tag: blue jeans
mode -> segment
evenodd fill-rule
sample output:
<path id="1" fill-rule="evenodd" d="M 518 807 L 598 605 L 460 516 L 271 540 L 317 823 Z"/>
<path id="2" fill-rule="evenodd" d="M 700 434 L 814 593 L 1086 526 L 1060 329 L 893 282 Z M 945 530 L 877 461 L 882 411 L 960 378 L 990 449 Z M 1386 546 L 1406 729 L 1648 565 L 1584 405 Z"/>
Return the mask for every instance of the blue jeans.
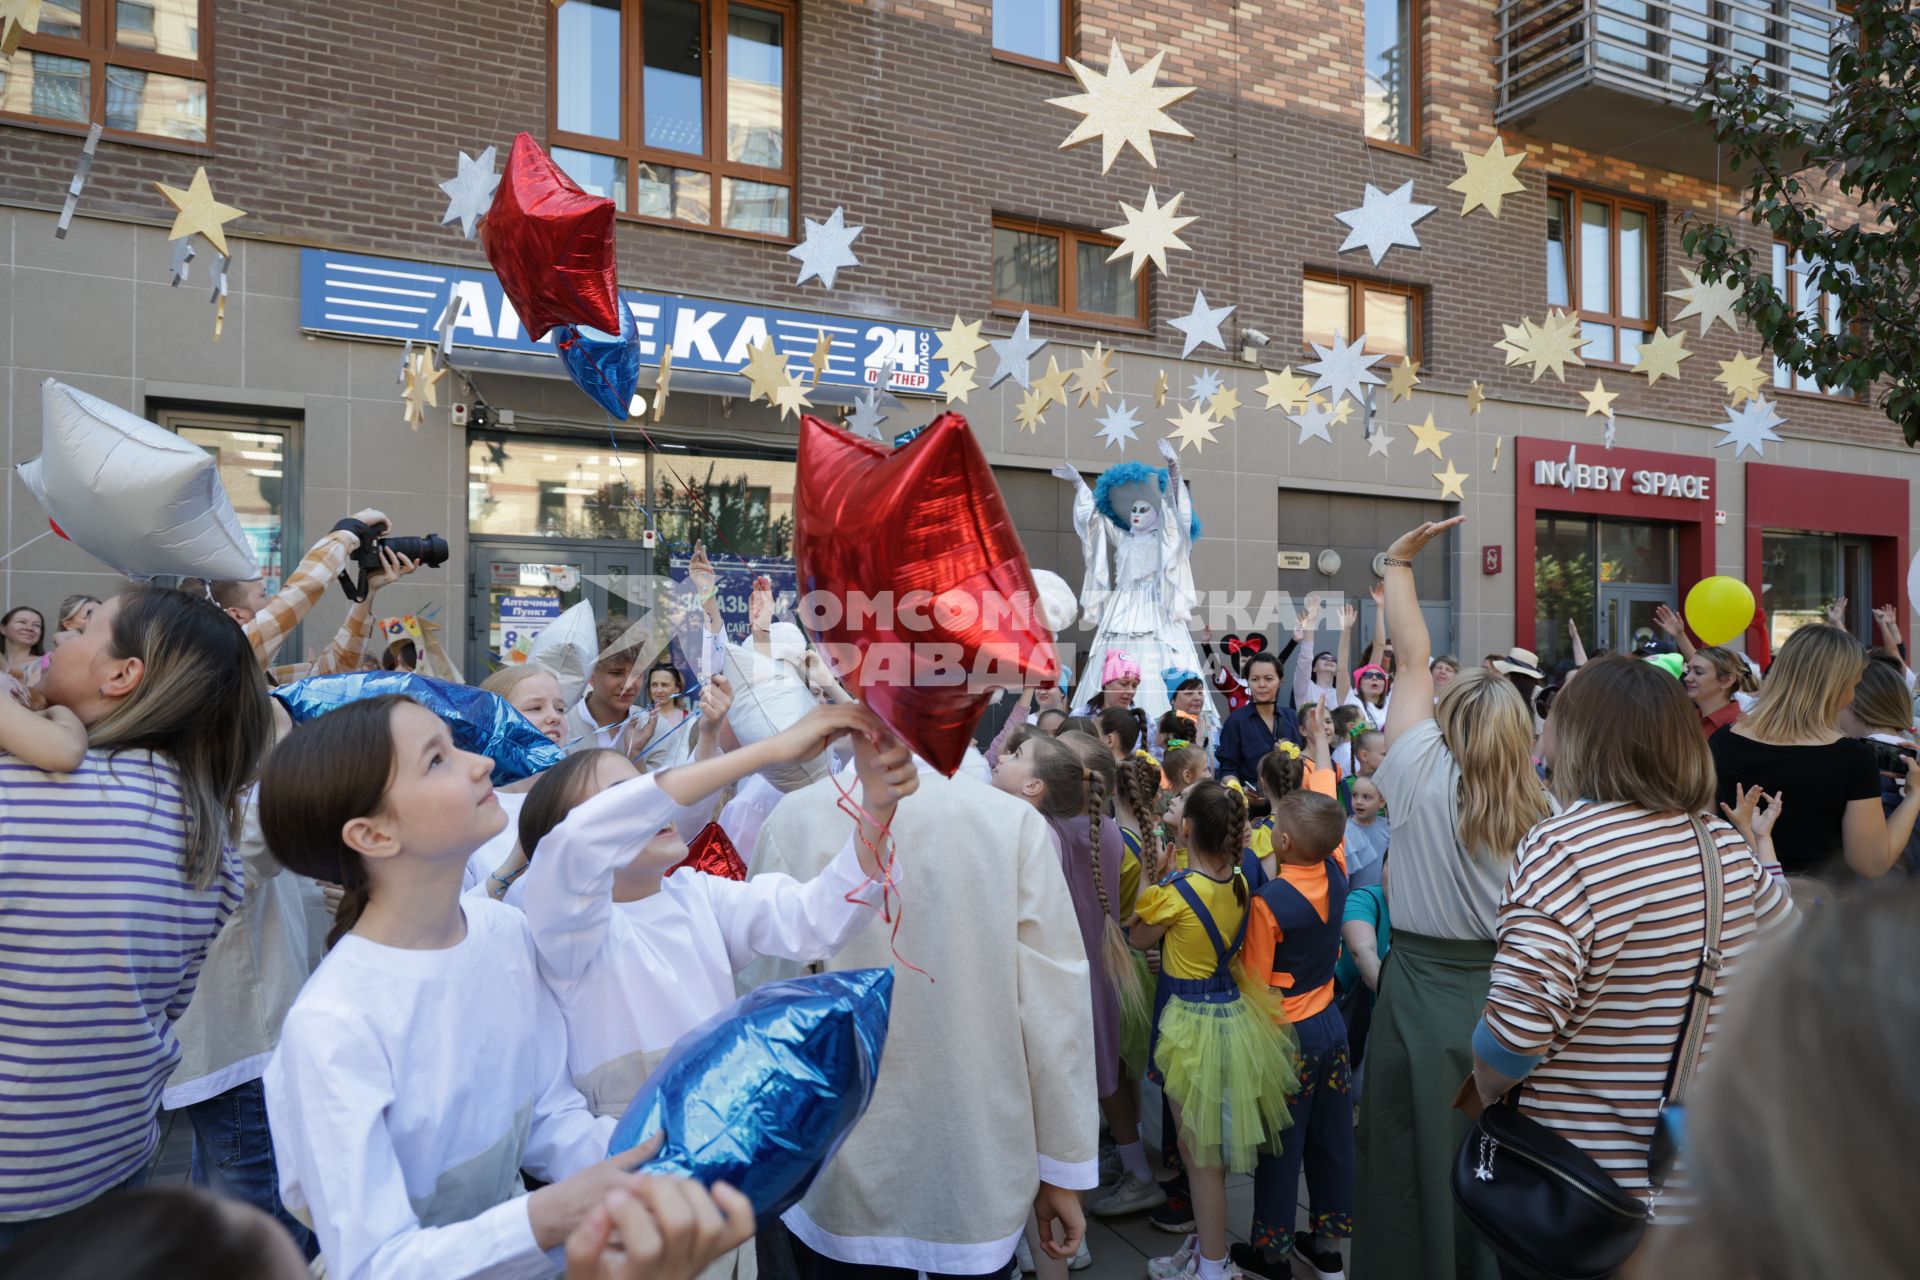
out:
<path id="1" fill-rule="evenodd" d="M 272 1215 L 285 1226 L 310 1261 L 319 1252 L 310 1230 L 290 1215 L 280 1200 L 276 1167 L 261 1081 L 257 1078 L 184 1109 L 194 1133 L 191 1173 L 192 1182 L 229 1198 L 244 1201 Z"/>

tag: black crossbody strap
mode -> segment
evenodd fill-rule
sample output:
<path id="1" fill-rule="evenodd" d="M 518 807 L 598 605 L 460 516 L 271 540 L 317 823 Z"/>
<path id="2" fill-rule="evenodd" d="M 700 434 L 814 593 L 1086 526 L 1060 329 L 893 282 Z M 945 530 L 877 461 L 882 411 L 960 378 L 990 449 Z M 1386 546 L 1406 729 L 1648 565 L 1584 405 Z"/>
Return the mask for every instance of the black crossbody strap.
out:
<path id="1" fill-rule="evenodd" d="M 1690 819 L 1701 857 L 1706 913 L 1704 941 L 1690 997 L 1688 1014 L 1663 1093 L 1663 1105 L 1682 1102 L 1698 1061 L 1707 1027 L 1711 1003 L 1722 964 L 1720 947 L 1724 905 L 1724 877 L 1717 847 L 1699 816 Z"/>

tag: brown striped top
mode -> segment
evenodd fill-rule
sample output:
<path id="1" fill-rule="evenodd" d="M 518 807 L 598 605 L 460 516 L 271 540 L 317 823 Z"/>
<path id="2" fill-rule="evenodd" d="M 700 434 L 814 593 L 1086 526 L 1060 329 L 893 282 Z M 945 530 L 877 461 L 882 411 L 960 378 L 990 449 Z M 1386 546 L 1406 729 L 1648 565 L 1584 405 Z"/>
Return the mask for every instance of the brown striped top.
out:
<path id="1" fill-rule="evenodd" d="M 1535 827 L 1519 849 L 1500 909 L 1488 1004 L 1474 1044 L 1481 1057 L 1506 1074 L 1525 1076 L 1518 1103 L 1525 1112 L 1583 1149 L 1633 1195 L 1646 1194 L 1646 1157 L 1670 1063 L 1680 1039 L 1705 938 L 1706 905 L 1699 847 L 1686 814 L 1651 812 L 1628 804 L 1579 802 Z M 1714 1032 L 1729 994 L 1738 988 L 1743 958 L 1763 935 L 1784 923 L 1793 907 L 1783 883 L 1769 873 L 1733 828 L 1717 818 L 1706 822 L 1724 874 L 1721 968 L 1700 1061 L 1709 1060 Z"/>

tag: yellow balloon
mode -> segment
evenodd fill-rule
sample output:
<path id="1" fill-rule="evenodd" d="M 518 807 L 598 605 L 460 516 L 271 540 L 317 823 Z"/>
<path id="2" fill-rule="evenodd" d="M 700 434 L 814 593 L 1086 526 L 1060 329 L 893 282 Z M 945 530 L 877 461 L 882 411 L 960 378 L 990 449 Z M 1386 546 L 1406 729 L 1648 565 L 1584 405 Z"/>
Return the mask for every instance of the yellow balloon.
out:
<path id="1" fill-rule="evenodd" d="M 1730 576 L 1718 575 L 1698 581 L 1688 593 L 1684 608 L 1687 624 L 1706 646 L 1724 645 L 1745 631 L 1755 615 L 1754 596 L 1744 582 Z"/>

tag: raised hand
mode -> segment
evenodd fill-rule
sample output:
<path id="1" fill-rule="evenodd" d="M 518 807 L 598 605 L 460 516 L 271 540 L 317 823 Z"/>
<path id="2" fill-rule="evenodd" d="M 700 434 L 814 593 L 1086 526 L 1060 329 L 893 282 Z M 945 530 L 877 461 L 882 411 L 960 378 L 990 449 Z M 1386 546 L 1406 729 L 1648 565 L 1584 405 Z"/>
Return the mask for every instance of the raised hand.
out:
<path id="1" fill-rule="evenodd" d="M 382 546 L 379 551 L 381 569 L 368 576 L 368 597 L 399 579 L 412 573 L 420 567 L 416 560 L 396 552 L 388 547 Z"/>
<path id="2" fill-rule="evenodd" d="M 1064 463 L 1053 468 L 1051 474 L 1055 477 L 1065 482 L 1077 485 L 1083 483 L 1080 473 L 1072 466 Z"/>
<path id="3" fill-rule="evenodd" d="M 1849 597 L 1842 595 L 1827 609 L 1826 617 L 1829 624 L 1844 629 L 1846 625 L 1846 615 L 1849 602 Z"/>
<path id="4" fill-rule="evenodd" d="M 1669 636 L 1677 639 L 1684 634 L 1685 628 L 1683 620 L 1664 603 L 1655 608 L 1654 617 L 1655 624 Z"/>
<path id="5" fill-rule="evenodd" d="M 1418 527 L 1403 534 L 1386 550 L 1389 559 L 1411 560 L 1431 542 L 1446 532 L 1464 523 L 1466 518 L 1463 514 L 1441 521 L 1424 523 Z"/>
<path id="6" fill-rule="evenodd" d="M 1339 613 L 1340 629 L 1345 632 L 1353 629 L 1357 623 L 1358 617 L 1358 607 L 1349 603 L 1341 605 Z"/>

